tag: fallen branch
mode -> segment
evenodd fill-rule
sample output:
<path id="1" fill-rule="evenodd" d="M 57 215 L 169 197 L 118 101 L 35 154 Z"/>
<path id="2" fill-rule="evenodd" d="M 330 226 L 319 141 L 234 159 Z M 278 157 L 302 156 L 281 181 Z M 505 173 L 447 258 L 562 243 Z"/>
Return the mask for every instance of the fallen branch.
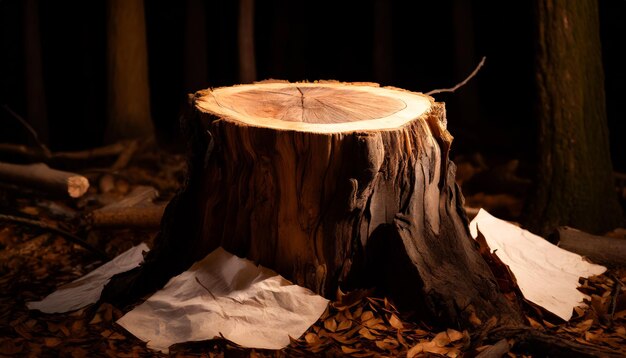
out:
<path id="1" fill-rule="evenodd" d="M 458 89 L 463 86 L 477 74 L 484 64 L 487 56 L 483 56 L 481 60 L 477 66 L 471 74 L 461 82 L 456 85 L 452 88 L 438 89 L 433 90 L 426 93 L 425 94 L 430 96 L 431 95 L 439 93 L 450 92 L 454 92 Z"/>
<path id="2" fill-rule="evenodd" d="M 558 241 L 558 246 L 563 249 L 573 252 L 586 257 L 595 263 L 611 266 L 626 266 L 626 240 L 624 239 L 593 235 L 568 227 L 561 227 L 556 230 L 555 234 Z"/>
<path id="3" fill-rule="evenodd" d="M 110 260 L 110 257 L 103 251 L 95 247 L 88 243 L 84 240 L 77 236 L 71 233 L 54 226 L 48 224 L 41 221 L 24 218 L 10 215 L 0 214 L 0 220 L 7 221 L 24 224 L 37 227 L 57 234 L 69 241 L 82 247 L 95 254 L 100 258 L 106 261 Z"/>
<path id="4" fill-rule="evenodd" d="M 89 183 L 88 179 L 81 175 L 69 172 L 52 169 L 43 163 L 24 165 L 5 163 L 0 162 L 0 181 L 21 187 L 25 186 L 29 188 L 43 191 L 53 195 L 66 196 L 68 195 L 73 198 L 77 198 L 83 195 L 89 187 Z"/>
<path id="5" fill-rule="evenodd" d="M 122 208 L 115 210 L 94 210 L 88 217 L 88 222 L 95 228 L 128 228 L 157 229 L 160 227 L 161 219 L 166 205 L 152 205 L 144 207 L 132 207 Z"/>
<path id="6" fill-rule="evenodd" d="M 503 339 L 515 339 L 514 347 L 523 352 L 538 356 L 561 357 L 624 357 L 620 353 L 600 346 L 583 344 L 553 335 L 546 334 L 528 326 L 508 327 L 504 326 L 492 330 L 489 334 L 489 339 L 495 341 L 499 341 Z"/>
<path id="7" fill-rule="evenodd" d="M 82 151 L 62 152 L 46 152 L 39 148 L 34 148 L 18 144 L 4 143 L 0 143 L 0 153 L 5 154 L 5 156 L 16 157 L 22 160 L 30 162 L 43 162 L 49 164 L 63 164 L 77 162 L 88 161 L 101 158 L 120 156 L 128 146 L 128 142 L 119 142 L 110 145 Z"/>
<path id="8" fill-rule="evenodd" d="M 92 227 L 99 228 L 111 227 L 116 228 L 129 228 L 158 229 L 165 209 L 166 204 L 158 205 L 153 204 L 153 200 L 158 197 L 158 192 L 155 188 L 148 186 L 138 186 L 133 189 L 124 199 L 93 211 L 87 216 L 87 220 Z"/>

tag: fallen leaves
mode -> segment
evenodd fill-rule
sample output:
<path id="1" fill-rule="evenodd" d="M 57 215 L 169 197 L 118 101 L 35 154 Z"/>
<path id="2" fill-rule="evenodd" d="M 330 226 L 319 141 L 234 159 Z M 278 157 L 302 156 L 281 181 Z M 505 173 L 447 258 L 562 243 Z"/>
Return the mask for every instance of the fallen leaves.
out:
<path id="1" fill-rule="evenodd" d="M 399 312 L 387 299 L 369 297 L 367 292 L 361 292 L 361 296 L 354 294 L 347 299 L 334 302 L 319 322 L 310 329 L 301 339 L 292 341 L 291 346 L 285 351 L 289 355 L 306 355 L 312 353 L 324 352 L 331 355 L 336 354 L 347 355 L 353 357 L 404 356 L 402 355 L 415 356 L 421 353 L 433 353 L 456 357 L 469 342 L 469 335 L 466 331 L 462 332 L 450 329 L 434 334 L 428 326 L 403 321 Z"/>
<path id="2" fill-rule="evenodd" d="M 144 344 L 114 324 L 123 312 L 108 304 L 94 306 L 65 315 L 46 315 L 26 310 L 23 302 L 41 298 L 59 285 L 74 280 L 99 265 L 79 247 L 42 230 L 12 225 L 0 226 L 0 342 L 0 356 L 63 356 L 77 358 L 99 356 L 120 357 L 165 356 L 147 349 Z M 453 329 L 435 329 L 423 323 L 410 321 L 385 298 L 372 298 L 372 291 L 356 290 L 345 294 L 341 293 L 325 315 L 301 337 L 292 340 L 291 345 L 281 352 L 250 350 L 232 346 L 223 340 L 210 340 L 205 342 L 182 344 L 172 348 L 172 356 L 190 356 L 221 357 L 231 350 L 236 350 L 239 356 L 261 357 L 280 356 L 422 357 L 435 355 L 452 357 L 484 351 L 494 346 L 497 342 L 481 342 L 467 332 Z M 626 354 L 626 271 L 613 270 L 604 275 L 582 280 L 580 289 L 589 296 L 585 306 L 576 307 L 574 317 L 569 323 L 560 322 L 536 312 L 528 313 L 530 325 L 547 333 L 566 337 L 588 345 L 601 345 Z M 180 170 L 176 169 L 152 182 L 145 169 L 130 167 L 128 177 L 108 174 L 102 175 L 98 190 L 112 200 L 121 197 L 133 189 L 133 183 L 142 182 L 155 186 L 162 193 L 175 191 L 175 186 L 168 177 L 177 176 Z M 25 215 L 37 215 L 44 221 L 49 214 L 58 218 L 60 207 L 72 217 L 78 217 L 81 211 L 93 209 L 99 194 L 91 191 L 78 205 L 60 202 L 35 203 L 31 200 L 17 200 L 18 209 Z M 105 232 L 90 232 L 87 236 L 90 243 L 106 249 L 109 254 L 114 255 L 127 249 L 134 243 L 146 240 L 145 234 L 122 231 L 113 234 Z M 477 328 L 493 325 L 489 320 L 482 321 L 470 311 L 470 323 Z M 615 232 L 623 238 L 625 232 Z"/>

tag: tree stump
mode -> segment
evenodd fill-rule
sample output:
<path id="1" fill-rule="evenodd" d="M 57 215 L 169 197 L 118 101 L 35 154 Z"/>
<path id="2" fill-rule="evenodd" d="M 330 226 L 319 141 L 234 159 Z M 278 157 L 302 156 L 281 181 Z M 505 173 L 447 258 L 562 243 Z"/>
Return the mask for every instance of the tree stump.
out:
<path id="1" fill-rule="evenodd" d="M 369 84 L 329 82 L 309 83 L 291 83 L 274 81 L 201 91 L 192 96 L 186 130 L 191 144 L 188 183 L 166 209 L 160 234 L 143 267 L 115 278 L 105 290 L 105 299 L 128 298 L 153 290 L 219 246 L 273 269 L 294 282 L 332 299 L 338 289 L 378 286 L 402 305 L 429 315 L 440 322 L 466 325 L 495 315 L 512 322 L 521 322 L 519 314 L 500 292 L 493 276 L 469 235 L 460 191 L 455 182 L 455 165 L 447 158 L 452 138 L 447 131 L 444 105 L 423 94 Z"/>

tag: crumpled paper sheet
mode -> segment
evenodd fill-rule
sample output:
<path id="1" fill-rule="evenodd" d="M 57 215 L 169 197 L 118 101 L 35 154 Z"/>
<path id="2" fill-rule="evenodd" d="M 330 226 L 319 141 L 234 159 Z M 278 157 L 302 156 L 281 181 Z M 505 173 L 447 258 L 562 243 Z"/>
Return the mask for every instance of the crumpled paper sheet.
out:
<path id="1" fill-rule="evenodd" d="M 577 290 L 579 277 L 585 277 L 601 274 L 606 271 L 606 267 L 586 262 L 581 256 L 562 249 L 535 235 L 508 222 L 495 218 L 482 208 L 470 224 L 470 232 L 473 238 L 477 238 L 477 227 L 484 236 L 490 248 L 500 259 L 504 263 L 510 267 L 525 298 L 541 306 L 566 321 L 571 318 L 573 308 L 579 305 L 587 295 Z"/>
<path id="2" fill-rule="evenodd" d="M 143 253 L 149 251 L 148 246 L 144 242 L 126 251 L 115 258 L 86 275 L 72 282 L 62 286 L 42 300 L 34 302 L 28 302 L 27 307 L 32 310 L 39 310 L 45 313 L 61 313 L 76 310 L 98 301 L 104 287 L 113 275 L 130 270 L 138 266 L 144 260 Z"/>
<path id="3" fill-rule="evenodd" d="M 259 266 L 248 260 L 240 258 L 218 248 L 183 273 L 171 279 L 166 286 L 116 322 L 140 339 L 147 342 L 149 348 L 166 352 L 171 344 L 182 342 L 208 340 L 222 335 L 227 339 L 248 348 L 281 349 L 290 343 L 289 337 L 298 338 L 321 316 L 327 307 L 328 301 L 307 289 L 293 284 L 269 269 Z"/>

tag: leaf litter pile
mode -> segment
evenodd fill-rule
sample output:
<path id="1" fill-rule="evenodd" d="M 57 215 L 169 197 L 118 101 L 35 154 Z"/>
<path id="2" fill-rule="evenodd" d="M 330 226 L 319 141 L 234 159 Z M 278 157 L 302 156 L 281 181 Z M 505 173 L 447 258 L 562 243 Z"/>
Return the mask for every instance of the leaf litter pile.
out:
<path id="1" fill-rule="evenodd" d="M 242 356 L 341 356 L 366 357 L 479 356 L 504 345 L 505 349 L 498 351 L 511 356 L 525 356 L 524 348 L 516 346 L 515 338 L 502 340 L 489 333 L 498 322 L 474 320 L 475 328 L 471 331 L 428 325 L 411 313 L 399 312 L 388 299 L 376 296 L 375 291 L 356 291 L 338 295 L 315 325 L 300 337 L 292 337 L 291 344 L 281 351 L 254 350 L 241 347 L 220 337 L 200 342 L 191 342 L 172 346 L 168 355 L 148 350 L 144 343 L 114 323 L 125 313 L 105 302 L 66 314 L 45 314 L 27 309 L 25 303 L 41 299 L 61 285 L 81 277 L 105 262 L 94 249 L 113 257 L 142 242 L 151 246 L 156 228 L 95 228 L 87 220 L 93 211 L 125 198 L 138 186 L 155 188 L 160 194 L 158 201 L 165 203 L 172 197 L 184 178 L 184 167 L 180 156 L 144 149 L 135 153 L 127 164 L 114 170 L 90 169 L 81 174 L 88 176 L 92 185 L 87 194 L 79 199 L 58 199 L 0 186 L 0 214 L 5 215 L 0 222 L 0 356 L 67 357 Z M 548 313 L 526 305 L 528 323 L 537 330 L 591 347 L 601 347 L 626 357 L 626 269 L 613 269 L 602 275 L 581 280 L 580 290 L 590 296 L 585 305 L 576 308 L 572 319 L 568 322 L 560 322 Z M 69 233 L 84 240 L 86 246 L 67 239 L 62 233 Z M 36 221 L 42 225 L 28 225 L 6 217 Z"/>

